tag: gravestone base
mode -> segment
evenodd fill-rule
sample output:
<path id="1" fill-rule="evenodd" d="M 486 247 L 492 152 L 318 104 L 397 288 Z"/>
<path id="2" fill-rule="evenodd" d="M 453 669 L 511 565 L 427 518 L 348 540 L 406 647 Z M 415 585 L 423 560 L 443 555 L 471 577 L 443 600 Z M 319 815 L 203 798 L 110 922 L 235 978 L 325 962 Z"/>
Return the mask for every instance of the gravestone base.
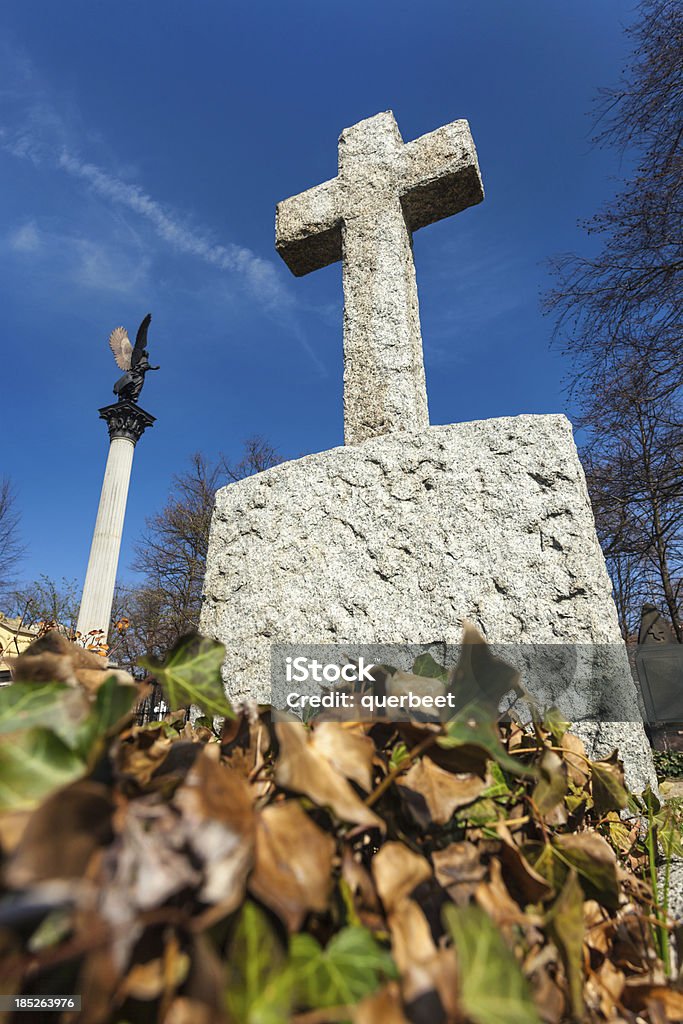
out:
<path id="1" fill-rule="evenodd" d="M 275 642 L 310 644 L 340 643 L 459 644 L 463 620 L 469 620 L 495 645 L 609 645 L 623 664 L 623 694 L 636 710 L 630 721 L 604 722 L 592 730 L 594 752 L 607 753 L 617 744 L 625 757 L 629 782 L 638 789 L 654 779 L 651 754 L 637 710 L 636 693 L 619 631 L 610 582 L 596 535 L 587 489 L 569 421 L 562 415 L 522 416 L 431 427 L 415 433 L 393 433 L 288 462 L 219 490 L 213 515 L 200 629 L 226 644 L 224 679 L 231 699 L 270 701 L 270 647 Z"/>

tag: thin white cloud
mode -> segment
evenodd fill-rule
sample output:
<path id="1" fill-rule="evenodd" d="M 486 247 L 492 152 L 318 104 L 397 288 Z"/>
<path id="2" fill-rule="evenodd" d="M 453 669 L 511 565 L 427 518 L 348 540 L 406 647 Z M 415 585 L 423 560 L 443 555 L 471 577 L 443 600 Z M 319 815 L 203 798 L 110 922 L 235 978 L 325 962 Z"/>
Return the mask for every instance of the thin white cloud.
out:
<path id="1" fill-rule="evenodd" d="M 177 253 L 203 262 L 248 291 L 257 301 L 259 310 L 296 338 L 322 377 L 328 374 L 323 360 L 308 340 L 300 314 L 314 315 L 328 323 L 333 318 L 330 310 L 305 304 L 287 285 L 279 262 L 258 256 L 252 249 L 232 243 L 219 244 L 209 229 L 191 222 L 186 215 L 164 204 L 132 180 L 135 170 L 131 168 L 130 180 L 108 171 L 105 160 L 98 163 L 81 157 L 87 140 L 103 149 L 102 139 L 94 139 L 74 102 L 67 102 L 66 113 L 54 105 L 54 90 L 46 85 L 28 55 L 0 40 L 0 150 L 37 167 L 59 171 L 84 184 L 110 214 L 117 208 L 122 224 L 136 237 L 132 213 L 140 226 L 147 225 L 162 243 Z M 72 230 L 63 234 L 64 247 L 70 255 L 62 277 L 82 286 L 95 287 L 99 281 L 103 290 L 125 290 L 126 280 L 135 291 L 149 276 L 148 271 L 153 257 L 148 239 L 135 237 L 133 251 L 129 253 L 116 231 L 105 238 L 93 237 L 92 226 L 78 233 Z M 40 245 L 46 242 L 38 228 L 33 234 L 26 224 L 0 241 L 18 255 L 42 257 Z M 45 273 L 52 278 L 58 272 L 44 265 Z M 108 282 L 109 269 L 114 277 Z"/>
<path id="2" fill-rule="evenodd" d="M 232 244 L 227 245 L 217 244 L 201 231 L 187 227 L 177 215 L 165 209 L 139 186 L 121 180 L 95 165 L 81 160 L 64 150 L 58 158 L 57 165 L 70 175 L 85 181 L 101 197 L 131 210 L 149 222 L 158 236 L 177 251 L 198 258 L 220 270 L 242 274 L 261 299 L 270 303 L 287 301 L 289 297 L 282 286 L 272 264 L 254 254 L 250 249 Z"/>
<path id="3" fill-rule="evenodd" d="M 132 256 L 129 252 L 113 251 L 109 244 L 104 245 L 84 236 L 71 239 L 73 251 L 73 264 L 72 277 L 75 283 L 83 287 L 102 292 L 117 292 L 128 294 L 135 291 L 140 292 L 148 288 L 150 261 L 145 255 Z"/>
<path id="4" fill-rule="evenodd" d="M 105 244 L 76 233 L 67 233 L 39 227 L 35 220 L 29 220 L 8 232 L 4 240 L 4 246 L 21 259 L 30 262 L 32 274 L 39 267 L 41 278 L 58 282 L 61 287 L 66 284 L 100 292 L 128 293 L 141 290 L 148 285 L 149 258 L 142 252 L 132 253 L 130 246 L 122 246 L 110 238 Z"/>
<path id="5" fill-rule="evenodd" d="M 8 244 L 10 249 L 15 252 L 28 254 L 37 252 L 42 246 L 42 242 L 40 234 L 34 221 L 28 221 L 10 233 L 8 237 Z"/>
<path id="6" fill-rule="evenodd" d="M 89 133 L 81 123 L 80 114 L 71 104 L 66 118 L 56 107 L 49 92 L 29 57 L 17 47 L 10 48 L 6 42 L 0 42 L 0 102 L 3 108 L 0 123 L 0 147 L 15 158 L 30 161 L 35 166 L 52 166 L 85 183 L 92 192 L 109 203 L 127 209 L 148 223 L 160 239 L 177 252 L 198 259 L 222 272 L 240 277 L 266 307 L 292 306 L 293 297 L 281 280 L 275 262 L 260 257 L 249 248 L 232 243 L 218 244 L 207 229 L 189 223 L 183 215 L 163 205 L 140 186 L 110 173 L 106 168 L 84 159 L 77 153 Z"/>

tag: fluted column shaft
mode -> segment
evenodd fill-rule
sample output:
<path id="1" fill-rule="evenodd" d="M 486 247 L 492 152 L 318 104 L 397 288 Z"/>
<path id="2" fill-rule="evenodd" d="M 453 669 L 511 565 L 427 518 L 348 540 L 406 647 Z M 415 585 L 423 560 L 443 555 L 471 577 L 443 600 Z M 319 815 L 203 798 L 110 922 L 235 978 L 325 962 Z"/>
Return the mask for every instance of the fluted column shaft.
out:
<path id="1" fill-rule="evenodd" d="M 77 630 L 82 636 L 99 629 L 107 636 L 109 628 L 135 444 L 146 428 L 154 423 L 154 418 L 132 402 L 125 401 L 100 409 L 100 416 L 107 421 L 110 437 L 110 444 L 79 614 Z"/>

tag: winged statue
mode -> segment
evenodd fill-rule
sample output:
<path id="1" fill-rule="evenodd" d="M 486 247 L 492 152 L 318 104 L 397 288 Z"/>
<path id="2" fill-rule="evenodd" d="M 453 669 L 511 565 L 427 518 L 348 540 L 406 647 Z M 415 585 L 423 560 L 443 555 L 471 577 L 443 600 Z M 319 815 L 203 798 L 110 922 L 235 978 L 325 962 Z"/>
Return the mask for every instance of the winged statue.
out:
<path id="1" fill-rule="evenodd" d="M 118 367 L 125 372 L 121 378 L 115 383 L 113 390 L 119 401 L 129 401 L 136 402 L 142 389 L 146 373 L 150 370 L 157 370 L 161 367 L 150 365 L 148 352 L 146 347 L 147 341 L 147 333 L 151 318 L 151 314 L 147 314 L 140 325 L 136 337 L 135 347 L 131 343 L 126 329 L 122 327 L 115 328 L 110 335 L 109 343 Z"/>

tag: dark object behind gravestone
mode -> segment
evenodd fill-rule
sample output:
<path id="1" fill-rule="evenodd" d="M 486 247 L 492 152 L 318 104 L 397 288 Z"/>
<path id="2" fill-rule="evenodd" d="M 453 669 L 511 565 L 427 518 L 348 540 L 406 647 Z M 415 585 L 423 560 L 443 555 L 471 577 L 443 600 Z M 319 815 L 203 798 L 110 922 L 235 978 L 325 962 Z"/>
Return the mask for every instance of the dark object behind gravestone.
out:
<path id="1" fill-rule="evenodd" d="M 641 615 L 641 620 L 638 639 L 638 646 L 656 644 L 670 644 L 675 642 L 675 635 L 671 625 L 654 604 L 647 603 L 642 606 Z"/>
<path id="2" fill-rule="evenodd" d="M 672 632 L 663 618 L 652 606 L 644 606 L 639 644 L 635 659 L 639 682 L 644 704 L 648 729 L 653 747 L 662 750 L 683 750 L 683 645 L 673 642 Z"/>

